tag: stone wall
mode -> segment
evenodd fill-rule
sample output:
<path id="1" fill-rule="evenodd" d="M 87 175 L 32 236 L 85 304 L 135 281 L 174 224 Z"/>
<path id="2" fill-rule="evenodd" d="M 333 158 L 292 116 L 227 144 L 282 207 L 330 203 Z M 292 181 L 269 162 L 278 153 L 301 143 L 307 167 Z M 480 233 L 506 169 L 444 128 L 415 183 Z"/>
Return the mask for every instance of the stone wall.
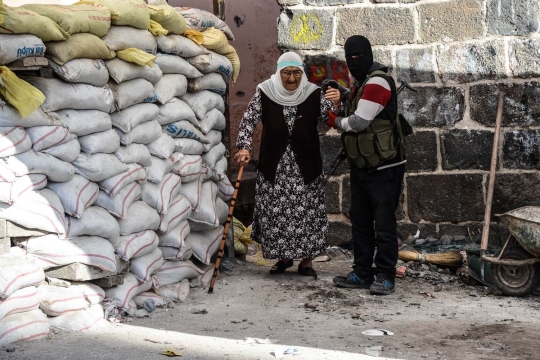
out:
<path id="1" fill-rule="evenodd" d="M 312 81 L 319 82 L 328 77 L 333 77 L 345 84 L 349 84 L 342 46 L 349 35 L 360 34 L 368 37 L 374 46 L 376 60 L 389 66 L 395 80 L 410 82 L 419 92 L 404 91 L 400 96 L 400 110 L 415 128 L 415 134 L 408 138 L 408 161 L 401 206 L 398 211 L 400 238 L 405 237 L 419 228 L 424 236 L 461 235 L 478 235 L 482 227 L 499 90 L 506 91 L 493 210 L 493 215 L 527 205 L 540 205 L 540 67 L 539 0 L 277 0 L 283 8 L 278 21 L 278 42 L 281 49 L 297 51 L 305 56 L 306 68 Z M 344 165 L 327 186 L 327 204 L 331 227 L 331 242 L 339 243 L 350 239 L 349 202 L 349 176 Z M 326 169 L 340 147 L 339 134 L 321 129 L 325 134 L 321 139 Z M 492 239 L 500 242 L 507 234 L 493 216 Z"/>

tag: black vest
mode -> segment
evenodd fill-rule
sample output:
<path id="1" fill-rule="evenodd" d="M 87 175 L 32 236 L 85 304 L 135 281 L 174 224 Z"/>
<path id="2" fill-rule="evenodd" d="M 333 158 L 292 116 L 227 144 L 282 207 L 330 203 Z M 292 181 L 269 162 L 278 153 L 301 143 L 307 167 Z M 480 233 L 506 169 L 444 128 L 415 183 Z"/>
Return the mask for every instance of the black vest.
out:
<path id="1" fill-rule="evenodd" d="M 258 169 L 269 182 L 274 183 L 278 164 L 286 150 L 288 144 L 290 144 L 305 184 L 309 184 L 322 174 L 322 162 L 318 132 L 317 128 L 320 115 L 320 102 L 321 90 L 317 89 L 301 104 L 297 108 L 296 117 L 291 135 L 286 124 L 283 111 L 284 107 L 274 102 L 261 91 L 263 129 L 261 140 Z"/>

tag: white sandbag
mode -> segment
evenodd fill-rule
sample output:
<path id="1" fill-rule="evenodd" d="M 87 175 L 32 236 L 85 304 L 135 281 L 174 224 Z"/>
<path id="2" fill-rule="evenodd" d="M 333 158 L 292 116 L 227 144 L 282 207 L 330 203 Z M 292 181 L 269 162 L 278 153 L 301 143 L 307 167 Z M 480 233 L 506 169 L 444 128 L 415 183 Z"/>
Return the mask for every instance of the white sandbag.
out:
<path id="1" fill-rule="evenodd" d="M 202 143 L 196 140 L 187 138 L 174 138 L 175 146 L 175 152 L 180 153 L 186 155 L 195 155 L 199 156 L 203 154 L 205 147 Z"/>
<path id="2" fill-rule="evenodd" d="M 115 129 L 119 136 L 120 136 L 120 140 L 123 145 L 129 145 L 133 143 L 148 144 L 154 141 L 160 137 L 162 132 L 161 126 L 157 120 L 151 120 L 138 125 L 134 127 L 131 131 L 126 133 L 118 129 Z"/>
<path id="3" fill-rule="evenodd" d="M 95 204 L 105 209 L 109 212 L 116 217 L 120 218 L 124 218 L 130 205 L 135 201 L 139 199 L 141 194 L 141 189 L 140 185 L 136 182 L 135 182 L 126 186 L 118 192 L 115 196 L 111 197 L 104 192 L 105 191 L 100 191 L 97 199 Z"/>
<path id="4" fill-rule="evenodd" d="M 168 133 L 171 136 L 177 138 L 187 138 L 196 140 L 204 144 L 208 144 L 209 142 L 207 138 L 197 129 L 195 127 L 193 124 L 186 120 L 182 120 L 165 126 L 163 128 L 164 132 Z"/>
<path id="5" fill-rule="evenodd" d="M 185 76 L 180 74 L 165 74 L 159 82 L 155 84 L 155 91 L 158 103 L 164 104 L 171 100 L 174 97 L 180 97 L 186 93 L 187 89 L 187 80 Z"/>
<path id="6" fill-rule="evenodd" d="M 206 151 L 210 150 L 213 147 L 221 143 L 222 139 L 222 132 L 218 130 L 212 130 L 206 134 L 206 136 L 209 141 L 208 145 L 205 144 L 205 148 L 207 147 Z"/>
<path id="7" fill-rule="evenodd" d="M 163 234 L 159 234 L 159 246 L 165 246 L 181 248 L 184 244 L 184 241 L 190 233 L 190 229 L 189 224 L 187 220 L 191 212 L 191 207 L 188 202 L 188 211 L 186 211 L 179 217 L 181 220 L 173 224 L 166 229 L 167 231 Z"/>
<path id="8" fill-rule="evenodd" d="M 217 162 L 218 161 L 222 158 L 223 158 L 226 151 L 225 145 L 224 144 L 220 142 L 220 143 L 211 148 L 208 152 L 202 155 L 202 159 L 204 163 L 208 164 L 210 167 L 214 168 Z"/>
<path id="9" fill-rule="evenodd" d="M 116 262 L 113 248 L 109 241 L 103 238 L 95 236 L 81 236 L 67 240 L 59 239 L 57 235 L 46 235 L 41 237 L 37 237 L 21 243 L 21 246 L 30 254 L 49 264 L 52 267 L 66 265 L 77 262 L 96 267 L 111 272 L 116 272 Z"/>
<path id="10" fill-rule="evenodd" d="M 0 201 L 8 204 L 12 204 L 20 197 L 25 193 L 29 191 L 43 189 L 47 184 L 47 177 L 43 174 L 31 174 L 18 177 L 16 177 L 14 182 L 0 182 Z"/>
<path id="11" fill-rule="evenodd" d="M 182 262 L 164 261 L 162 266 L 154 275 L 154 287 L 158 289 L 163 286 L 171 285 L 179 282 L 184 279 L 189 279 L 194 278 L 203 274 L 203 272 L 189 260 Z"/>
<path id="12" fill-rule="evenodd" d="M 187 7 L 175 7 L 175 10 L 181 14 L 185 19 L 187 28 L 194 29 L 202 32 L 209 28 L 214 27 L 224 32 L 229 40 L 235 40 L 234 36 L 232 32 L 226 23 L 213 14 L 207 11 L 195 8 Z"/>
<path id="13" fill-rule="evenodd" d="M 198 179 L 202 169 L 202 160 L 201 156 L 197 155 L 186 155 L 180 154 L 176 158 L 176 162 L 174 163 L 173 172 L 180 176 L 182 180 L 182 183 L 188 183 L 194 181 Z"/>
<path id="14" fill-rule="evenodd" d="M 26 192 L 20 196 L 14 204 L 10 206 L 0 203 L 0 219 L 5 219 L 30 229 L 36 229 L 58 234 L 65 234 L 65 222 L 64 209 L 58 195 L 51 190 L 47 189 Z"/>
<path id="15" fill-rule="evenodd" d="M 104 153 L 109 154 L 114 153 L 119 150 L 120 146 L 120 139 L 117 133 L 112 128 L 106 131 L 83 136 L 79 138 L 80 147 L 87 155 L 91 155 L 97 153 Z"/>
<path id="16" fill-rule="evenodd" d="M 199 211 L 201 200 L 201 190 L 203 178 L 201 175 L 197 180 L 193 181 L 187 183 L 182 185 L 180 189 L 180 194 L 182 194 L 191 204 L 193 212 Z"/>
<path id="17" fill-rule="evenodd" d="M 26 79 L 30 84 L 42 91 L 46 98 L 42 106 L 43 110 L 50 112 L 64 109 L 87 110 L 99 110 L 108 113 L 114 111 L 114 97 L 112 91 L 108 86 L 100 87 L 84 84 L 70 84 L 58 79 L 50 78 L 33 77 Z"/>
<path id="18" fill-rule="evenodd" d="M 60 329 L 80 332 L 82 331 L 97 330 L 104 322 L 104 313 L 102 305 L 96 304 L 85 309 L 66 313 L 60 316 L 50 318 L 50 323 L 51 327 Z"/>
<path id="19" fill-rule="evenodd" d="M 139 308 L 144 308 L 144 303 L 150 299 L 153 301 L 155 306 L 159 308 L 159 307 L 163 307 L 167 305 L 167 301 L 157 294 L 153 292 L 143 292 L 136 296 L 132 299 Z"/>
<path id="20" fill-rule="evenodd" d="M 99 286 L 89 283 L 83 283 L 73 284 L 68 287 L 62 287 L 51 285 L 44 283 L 38 287 L 40 304 L 38 305 L 44 313 L 50 316 L 59 316 L 66 313 L 86 309 L 91 305 L 101 303 L 105 296 L 105 292 Z"/>
<path id="21" fill-rule="evenodd" d="M 132 273 L 128 273 L 124 275 L 124 281 L 122 285 L 116 286 L 105 290 L 106 298 L 114 299 L 120 308 L 126 309 L 130 301 L 137 295 L 143 292 L 149 291 L 152 287 L 152 283 L 141 283 Z"/>
<path id="22" fill-rule="evenodd" d="M 6 299 L 0 302 L 0 320 L 7 316 L 19 313 L 32 311 L 40 308 L 39 307 L 40 301 L 37 288 L 34 286 L 28 286 L 30 287 L 23 288 L 16 291 Z"/>
<path id="23" fill-rule="evenodd" d="M 45 53 L 46 48 L 42 40 L 34 35 L 26 34 L 0 34 L 0 65 L 5 65 L 22 58 L 29 57 L 43 57 Z"/>
<path id="24" fill-rule="evenodd" d="M 191 107 L 195 114 L 198 119 L 203 119 L 208 112 L 212 109 L 216 109 L 223 113 L 225 109 L 223 98 L 219 95 L 210 91 L 204 90 L 197 93 L 188 92 L 180 98 L 184 101 Z"/>
<path id="25" fill-rule="evenodd" d="M 0 126 L 5 127 L 21 126 L 22 127 L 27 128 L 35 126 L 48 126 L 63 125 L 56 113 L 55 112 L 45 113 L 40 107 L 31 113 L 27 118 L 23 118 L 19 111 L 6 103 L 0 102 Z"/>
<path id="26" fill-rule="evenodd" d="M 224 201 L 227 201 L 231 199 L 234 193 L 234 187 L 230 182 L 227 176 L 225 174 L 222 179 L 217 183 L 218 187 L 218 197 Z"/>
<path id="27" fill-rule="evenodd" d="M 3 346 L 20 341 L 45 338 L 49 335 L 49 331 L 50 323 L 48 318 L 40 309 L 12 315 L 6 317 L 0 321 L 0 347 Z"/>
<path id="28" fill-rule="evenodd" d="M 151 282 L 151 277 L 156 271 L 160 269 L 163 264 L 163 259 L 162 254 L 160 249 L 156 247 L 153 251 L 145 255 L 136 258 L 131 260 L 130 271 L 136 276 L 139 281 L 144 282 Z"/>
<path id="29" fill-rule="evenodd" d="M 215 264 L 212 263 L 208 264 L 198 265 L 198 266 L 203 273 L 201 276 L 194 278 L 189 280 L 190 284 L 190 287 L 206 287 L 210 282 L 212 278 L 215 267 Z"/>
<path id="30" fill-rule="evenodd" d="M 156 249 L 159 243 L 159 239 L 155 232 L 151 230 L 146 230 L 136 233 L 122 236 L 110 240 L 116 252 L 121 259 L 128 261 L 133 258 L 140 257 L 150 253 Z"/>
<path id="31" fill-rule="evenodd" d="M 68 109 L 56 112 L 63 124 L 68 127 L 69 131 L 73 134 L 80 136 L 88 135 L 94 133 L 108 130 L 112 128 L 111 116 L 106 112 L 95 110 L 76 110 Z"/>
<path id="32" fill-rule="evenodd" d="M 5 159 L 7 167 L 17 176 L 21 176 L 31 174 L 45 174 L 50 181 L 63 182 L 68 181 L 74 177 L 75 169 L 71 164 L 57 159 L 50 155 L 29 150 L 29 151 L 19 154 L 11 156 Z"/>
<path id="33" fill-rule="evenodd" d="M 221 74 L 215 72 L 206 74 L 202 77 L 194 79 L 190 79 L 188 83 L 188 87 L 189 91 L 194 92 L 198 92 L 204 90 L 212 91 L 220 95 L 224 94 L 226 90 L 226 84 Z"/>
<path id="34" fill-rule="evenodd" d="M 226 57 L 210 50 L 208 54 L 199 55 L 186 60 L 203 74 L 214 73 L 218 73 L 222 75 L 228 82 L 231 77 L 233 72 L 232 62 Z"/>
<path id="35" fill-rule="evenodd" d="M 0 159 L 0 181 L 2 182 L 6 182 L 10 183 L 15 182 L 17 178 L 13 171 L 9 168 L 4 160 L 5 159 Z"/>
<path id="36" fill-rule="evenodd" d="M 36 262 L 23 257 L 19 257 L 8 255 L 4 255 L 0 257 L 0 300 L 4 301 L 17 291 L 17 290 L 33 286 L 37 286 L 46 279 L 43 270 Z"/>
<path id="37" fill-rule="evenodd" d="M 207 164 L 203 163 L 202 165 L 201 174 L 203 181 L 212 181 L 217 182 L 221 179 L 220 178 L 214 169 L 210 168 Z"/>
<path id="38" fill-rule="evenodd" d="M 113 95 L 115 107 L 118 111 L 129 107 L 130 106 L 141 103 L 147 98 L 153 96 L 155 90 L 151 82 L 141 78 L 130 80 L 118 84 L 111 81 L 108 83 Z"/>
<path id="39" fill-rule="evenodd" d="M 197 124 L 197 120 L 194 113 L 189 106 L 183 101 L 175 97 L 166 103 L 159 106 L 159 113 L 156 118 L 161 125 L 166 125 L 182 120 L 187 120 L 193 124 Z"/>
<path id="40" fill-rule="evenodd" d="M 107 60 L 105 63 L 109 71 L 110 76 L 116 83 L 120 83 L 126 81 L 138 78 L 142 78 L 155 85 L 161 78 L 163 74 L 159 66 L 154 65 L 153 67 L 146 66 L 142 66 L 116 58 L 111 60 Z"/>
<path id="41" fill-rule="evenodd" d="M 146 230 L 158 230 L 160 223 L 160 217 L 158 213 L 144 201 L 135 201 L 128 209 L 126 217 L 123 219 L 117 219 L 120 226 L 120 235 L 127 235 L 137 233 Z"/>
<path id="42" fill-rule="evenodd" d="M 137 163 L 144 167 L 148 167 L 152 165 L 152 159 L 147 147 L 142 144 L 131 144 L 127 146 L 120 146 L 120 149 L 113 154 L 123 163 L 129 164 L 130 163 Z"/>
<path id="43" fill-rule="evenodd" d="M 210 52 L 202 46 L 197 44 L 191 40 L 181 35 L 170 35 L 166 36 L 160 35 L 156 37 L 158 47 L 160 51 L 164 53 L 177 55 L 185 58 L 189 58 L 204 54 L 208 54 Z"/>
<path id="44" fill-rule="evenodd" d="M 204 75 L 180 56 L 160 53 L 158 53 L 157 58 L 154 63 L 158 65 L 164 74 L 183 74 L 189 79 L 201 77 Z"/>
<path id="45" fill-rule="evenodd" d="M 154 141 L 148 144 L 147 147 L 151 155 L 155 156 L 162 159 L 166 159 L 170 157 L 173 153 L 175 149 L 175 140 L 169 135 L 165 133 L 161 133 L 160 137 Z"/>
<path id="46" fill-rule="evenodd" d="M 175 261 L 185 261 L 190 259 L 193 255 L 191 246 L 188 242 L 184 242 L 185 245 L 179 248 L 175 247 L 162 246 L 158 247 L 162 250 L 164 260 Z"/>
<path id="47" fill-rule="evenodd" d="M 111 239 L 115 239 L 119 237 L 120 232 L 118 223 L 114 217 L 103 208 L 99 206 L 92 206 L 87 208 L 82 216 L 78 219 L 70 216 L 66 216 L 66 231 L 65 238 L 73 238 L 84 235 L 89 236 L 96 236 L 110 240 Z"/>
<path id="48" fill-rule="evenodd" d="M 133 128 L 142 123 L 156 119 L 159 113 L 159 108 L 156 104 L 145 103 L 141 104 L 137 104 L 129 107 L 123 110 L 111 114 L 112 125 L 126 133 L 131 131 Z"/>
<path id="49" fill-rule="evenodd" d="M 130 184 L 134 182 L 143 182 L 146 178 L 146 171 L 139 164 L 135 163 L 131 163 L 126 165 L 126 170 L 112 177 L 102 181 L 99 184 L 100 188 L 108 195 L 112 197 L 116 196 L 123 188 Z"/>
<path id="50" fill-rule="evenodd" d="M 200 121 L 198 125 L 203 134 L 208 134 L 212 130 L 217 130 L 221 131 L 226 129 L 226 121 L 225 117 L 222 112 L 216 109 L 211 109 L 205 114 L 204 118 Z"/>
<path id="51" fill-rule="evenodd" d="M 122 163 L 112 154 L 105 154 L 101 153 L 89 155 L 81 153 L 73 163 L 72 163 L 75 168 L 76 173 L 80 174 L 85 178 L 94 182 L 99 182 L 110 178 L 123 172 L 127 171 L 127 165 Z M 52 180 L 54 179 L 48 177 Z"/>
<path id="52" fill-rule="evenodd" d="M 188 241 L 192 247 L 193 255 L 204 264 L 210 264 L 210 260 L 212 256 L 216 253 L 219 248 L 223 233 L 224 227 L 220 226 L 216 228 L 208 231 L 202 232 L 192 232 L 188 237 Z"/>
<path id="53" fill-rule="evenodd" d="M 57 193 L 62 203 L 65 213 L 79 219 L 84 212 L 85 209 L 93 204 L 97 199 L 99 188 L 97 184 L 88 180 L 82 176 L 76 174 L 71 180 L 63 183 L 49 182 L 46 187 Z"/>
<path id="54" fill-rule="evenodd" d="M 42 151 L 42 152 L 50 155 L 62 161 L 70 163 L 74 161 L 79 156 L 81 149 L 80 144 L 78 139 L 74 139 L 67 142 L 47 149 Z"/>
<path id="55" fill-rule="evenodd" d="M 189 217 L 191 213 L 191 204 L 183 195 L 177 194 L 171 201 L 168 208 L 168 214 L 161 214 L 161 223 L 159 228 L 159 232 L 166 233 L 177 226 Z"/>
<path id="56" fill-rule="evenodd" d="M 154 90 L 152 95 L 146 98 L 141 102 L 143 103 L 156 103 L 157 101 L 157 95 Z"/>
<path id="57" fill-rule="evenodd" d="M 63 65 L 59 65 L 55 62 L 49 59 L 49 64 L 57 75 L 62 79 L 70 83 L 82 83 L 94 86 L 101 87 L 106 85 L 109 79 L 109 73 L 103 60 L 87 59 L 81 58 L 83 59 L 74 59 L 67 62 Z"/>
<path id="58" fill-rule="evenodd" d="M 106 43 L 110 50 L 119 51 L 129 48 L 136 48 L 151 54 L 156 54 L 157 50 L 157 44 L 153 35 L 147 30 L 141 30 L 128 26 L 111 26 L 107 34 L 101 39 Z"/>
<path id="59" fill-rule="evenodd" d="M 181 302 L 185 301 L 185 300 L 189 294 L 190 290 L 190 284 L 188 279 L 184 279 L 178 283 L 161 287 L 157 291 L 160 295 L 166 298 Z"/>
<path id="60" fill-rule="evenodd" d="M 220 223 L 217 212 L 216 201 L 218 190 L 218 186 L 213 182 L 209 181 L 202 184 L 201 190 L 200 205 L 197 211 L 192 213 L 189 218 L 191 220 L 190 225 L 192 231 L 202 231 L 211 229 L 217 227 Z"/>
<path id="61" fill-rule="evenodd" d="M 23 127 L 17 127 L 0 127 L 0 157 L 4 157 L 17 154 L 28 151 L 32 148 L 32 141 L 30 137 Z"/>
<path id="62" fill-rule="evenodd" d="M 171 159 L 160 159 L 156 157 L 152 156 L 152 162 L 151 166 L 147 169 L 147 181 L 154 183 L 160 183 L 163 179 L 166 174 L 171 172 L 174 164 Z"/>
<path id="63" fill-rule="evenodd" d="M 169 173 L 164 176 L 163 180 L 159 183 L 146 182 L 141 185 L 142 190 L 141 199 L 161 214 L 167 214 L 170 202 L 170 200 L 176 197 L 179 193 L 181 186 L 181 181 L 180 177 L 172 173 Z"/>
<path id="64" fill-rule="evenodd" d="M 216 164 L 214 168 L 214 170 L 216 173 L 219 179 L 221 179 L 226 175 L 224 175 L 226 172 L 228 168 L 228 164 L 227 159 L 226 157 L 222 157 Z"/>
<path id="65" fill-rule="evenodd" d="M 60 126 L 38 126 L 30 128 L 26 130 L 29 136 L 32 141 L 34 151 L 41 151 L 64 143 L 72 140 L 77 138 L 74 134 L 70 133 L 66 127 Z"/>

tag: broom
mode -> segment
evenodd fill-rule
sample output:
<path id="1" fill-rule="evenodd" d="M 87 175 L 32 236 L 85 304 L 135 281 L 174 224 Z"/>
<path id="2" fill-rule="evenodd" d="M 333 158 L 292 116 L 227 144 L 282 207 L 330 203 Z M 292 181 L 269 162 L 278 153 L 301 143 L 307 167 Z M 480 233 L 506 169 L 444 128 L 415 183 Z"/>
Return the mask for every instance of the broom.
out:
<path id="1" fill-rule="evenodd" d="M 461 266 L 463 262 L 463 258 L 460 252 L 450 252 L 431 254 L 423 254 L 411 251 L 399 251 L 398 254 L 399 259 L 403 261 L 416 261 L 424 263 L 429 263 L 442 266 L 449 266 L 454 267 Z"/>

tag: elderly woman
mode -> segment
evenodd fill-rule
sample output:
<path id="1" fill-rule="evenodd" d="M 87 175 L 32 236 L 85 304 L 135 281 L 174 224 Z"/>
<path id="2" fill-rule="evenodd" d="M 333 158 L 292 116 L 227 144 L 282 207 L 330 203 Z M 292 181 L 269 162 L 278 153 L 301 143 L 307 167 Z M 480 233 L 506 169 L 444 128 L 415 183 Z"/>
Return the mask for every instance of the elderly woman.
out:
<path id="1" fill-rule="evenodd" d="M 293 266 L 293 259 L 302 259 L 298 267 L 298 274 L 318 278 L 312 266 L 312 258 L 326 249 L 327 243 L 328 223 L 325 207 L 325 196 L 323 187 L 322 164 L 317 126 L 319 121 L 327 121 L 328 111 L 334 108 L 334 113 L 342 113 L 339 90 L 330 89 L 324 95 L 319 87 L 309 82 L 304 72 L 302 61 L 299 55 L 290 52 L 282 55 L 278 60 L 277 71 L 271 78 L 258 85 L 256 92 L 249 104 L 240 124 L 237 146 L 239 150 L 234 159 L 241 165 L 249 162 L 254 130 L 258 122 L 262 121 L 263 126 L 256 184 L 256 203 L 253 217 L 252 238 L 262 245 L 264 259 L 279 259 L 269 272 L 273 274 L 282 273 L 288 268 Z"/>

